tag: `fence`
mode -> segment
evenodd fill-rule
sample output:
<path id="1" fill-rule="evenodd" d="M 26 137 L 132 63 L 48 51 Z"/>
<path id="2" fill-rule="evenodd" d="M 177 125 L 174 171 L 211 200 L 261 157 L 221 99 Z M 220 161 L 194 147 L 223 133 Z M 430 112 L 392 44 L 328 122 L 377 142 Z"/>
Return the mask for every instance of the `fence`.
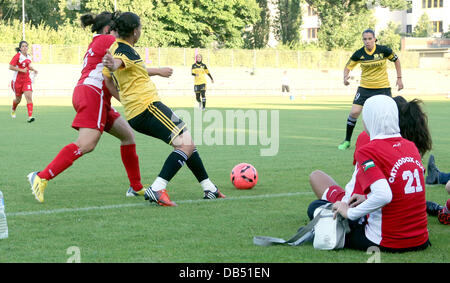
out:
<path id="1" fill-rule="evenodd" d="M 148 66 L 189 66 L 194 63 L 195 54 L 199 53 L 202 54 L 204 63 L 212 67 L 241 67 L 257 69 L 258 68 L 287 68 L 310 69 L 342 69 L 352 53 L 347 51 L 300 51 L 265 49 L 260 50 L 212 49 L 170 48 L 136 47 L 137 50 L 143 58 Z M 40 64 L 81 64 L 86 48 L 85 46 L 47 45 L 32 44 L 30 48 L 30 52 L 33 56 L 33 61 Z M 402 68 L 418 68 L 420 64 L 420 54 L 417 52 L 409 52 L 405 51 L 399 53 L 402 63 Z M 9 63 L 10 59 L 14 56 L 16 44 L 0 44 L 0 63 Z M 393 64 L 388 64 L 390 68 L 393 68 Z"/>

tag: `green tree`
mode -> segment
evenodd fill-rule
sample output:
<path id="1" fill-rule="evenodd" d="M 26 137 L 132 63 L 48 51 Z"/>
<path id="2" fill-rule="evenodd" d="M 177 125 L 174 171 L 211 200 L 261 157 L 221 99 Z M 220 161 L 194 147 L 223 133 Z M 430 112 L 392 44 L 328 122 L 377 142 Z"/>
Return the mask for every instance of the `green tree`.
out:
<path id="1" fill-rule="evenodd" d="M 266 47 L 269 40 L 270 28 L 271 27 L 270 12 L 268 5 L 268 0 L 256 0 L 261 10 L 260 13 L 260 19 L 248 30 L 244 32 L 244 38 L 245 42 L 244 47 L 250 49 L 260 49 Z"/>
<path id="2" fill-rule="evenodd" d="M 274 21 L 275 29 L 275 36 L 283 45 L 290 46 L 294 46 L 299 43 L 301 38 L 300 33 L 300 29 L 302 21 L 301 4 L 301 0 L 277 0 L 277 11 L 276 16 Z"/>
<path id="3" fill-rule="evenodd" d="M 377 38 L 380 41 L 377 43 L 388 46 L 393 50 L 396 51 L 399 51 L 401 46 L 400 24 L 397 24 L 393 22 L 389 22 L 387 27 L 383 30 L 378 33 Z"/>
<path id="4" fill-rule="evenodd" d="M 319 44 L 320 46 L 329 50 L 340 48 L 349 49 L 361 45 L 361 32 L 368 28 L 374 28 L 376 21 L 373 15 L 372 8 L 378 5 L 392 9 L 406 9 L 408 6 L 407 1 L 401 0 L 304 0 L 316 9 L 320 22 L 320 27 L 318 32 Z"/>
<path id="5" fill-rule="evenodd" d="M 430 37 L 433 31 L 432 23 L 431 23 L 428 15 L 426 14 L 428 13 L 423 13 L 419 19 L 415 27 L 414 26 L 413 35 L 415 37 Z"/>

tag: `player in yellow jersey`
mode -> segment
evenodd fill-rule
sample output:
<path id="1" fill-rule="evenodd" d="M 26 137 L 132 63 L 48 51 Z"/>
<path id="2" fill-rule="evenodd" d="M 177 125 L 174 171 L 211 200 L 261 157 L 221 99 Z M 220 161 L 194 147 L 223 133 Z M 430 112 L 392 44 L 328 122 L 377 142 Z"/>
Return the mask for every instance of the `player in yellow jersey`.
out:
<path id="1" fill-rule="evenodd" d="M 362 110 L 365 101 L 371 96 L 381 94 L 391 96 L 391 90 L 387 70 L 387 60 L 394 62 L 397 74 L 397 80 L 396 84 L 399 91 L 403 88 L 401 65 L 398 57 L 389 47 L 376 44 L 377 40 L 373 30 L 367 29 L 362 34 L 364 46 L 355 52 L 345 66 L 343 80 L 345 86 L 349 85 L 349 74 L 358 63 L 362 68 L 360 85 L 355 96 L 351 110 L 347 120 L 346 136 L 344 141 L 338 147 L 341 151 L 350 147 L 350 140 L 358 118 Z"/>
<path id="2" fill-rule="evenodd" d="M 196 95 L 196 99 L 199 104 L 199 109 L 205 110 L 206 102 L 206 79 L 205 74 L 207 74 L 210 78 L 212 83 L 214 83 L 214 80 L 206 65 L 202 62 L 202 56 L 201 54 L 197 54 L 196 58 L 196 62 L 192 65 L 191 70 L 191 74 L 195 77 L 194 82 L 194 91 Z M 200 95 L 202 99 L 200 101 Z"/>
<path id="3" fill-rule="evenodd" d="M 170 77 L 172 73 L 172 68 L 146 68 L 142 58 L 134 48 L 135 43 L 139 40 L 141 33 L 141 25 L 139 16 L 130 12 L 125 12 L 116 19 L 112 29 L 117 32 L 118 38 L 103 58 L 105 82 L 109 90 L 117 96 L 117 92 L 125 110 L 125 115 L 132 128 L 139 132 L 159 139 L 172 146 L 174 150 L 167 158 L 158 176 L 150 187 L 144 190 L 145 199 L 163 206 L 177 206 L 170 199 L 166 190 L 166 186 L 184 164 L 188 166 L 203 188 L 204 194 L 204 199 L 223 198 L 225 197 L 210 180 L 190 134 L 184 122 L 168 107 L 161 102 L 154 84 L 149 76 L 158 75 L 165 77 Z M 127 191 L 127 196 L 137 196 L 142 194 L 131 189 Z"/>

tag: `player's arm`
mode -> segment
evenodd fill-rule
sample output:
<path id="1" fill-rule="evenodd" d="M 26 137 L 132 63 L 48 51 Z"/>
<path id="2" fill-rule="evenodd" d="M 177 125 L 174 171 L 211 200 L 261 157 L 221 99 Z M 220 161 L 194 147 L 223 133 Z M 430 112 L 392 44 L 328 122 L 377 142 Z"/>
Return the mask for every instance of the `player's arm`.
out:
<path id="1" fill-rule="evenodd" d="M 350 84 L 348 80 L 349 80 L 350 76 L 349 75 L 351 70 L 353 70 L 359 62 L 360 58 L 358 57 L 360 57 L 357 50 L 347 62 L 343 72 L 343 82 L 346 86 Z"/>
<path id="2" fill-rule="evenodd" d="M 113 57 L 113 56 L 108 49 L 104 57 L 103 58 L 103 65 L 107 68 L 108 68 L 110 72 L 113 72 L 120 68 L 126 66 L 121 58 Z"/>
<path id="3" fill-rule="evenodd" d="M 15 71 L 25 73 L 27 72 L 27 69 L 26 68 L 22 68 L 24 69 L 11 65 L 9 65 L 9 69 L 13 71 Z"/>
<path id="4" fill-rule="evenodd" d="M 205 64 L 205 69 L 204 69 L 206 73 L 210 78 L 212 83 L 214 83 L 214 80 L 209 70 L 206 66 Z"/>
<path id="5" fill-rule="evenodd" d="M 105 84 L 109 91 L 111 95 L 119 101 L 120 101 L 120 96 L 118 91 L 111 76 L 106 74 L 105 69 L 103 72 L 103 76 L 105 83 Z"/>
<path id="6" fill-rule="evenodd" d="M 167 78 L 171 76 L 173 72 L 173 69 L 168 67 L 163 67 L 161 68 L 147 68 L 147 72 L 149 76 L 154 76 L 156 75 Z"/>
<path id="7" fill-rule="evenodd" d="M 397 80 L 396 84 L 398 87 L 398 91 L 399 91 L 404 88 L 404 86 L 402 80 L 402 72 L 401 68 L 400 59 L 397 58 L 397 59 L 394 63 L 397 74 Z"/>
<path id="8" fill-rule="evenodd" d="M 29 70 L 33 71 L 35 74 L 36 76 L 38 73 L 38 72 L 30 63 L 29 65 Z"/>
<path id="9" fill-rule="evenodd" d="M 349 80 L 350 76 L 349 77 L 350 70 L 350 68 L 349 70 L 346 66 L 344 69 L 343 76 L 343 82 L 345 86 L 346 84 L 346 86 L 350 84 L 348 80 Z"/>

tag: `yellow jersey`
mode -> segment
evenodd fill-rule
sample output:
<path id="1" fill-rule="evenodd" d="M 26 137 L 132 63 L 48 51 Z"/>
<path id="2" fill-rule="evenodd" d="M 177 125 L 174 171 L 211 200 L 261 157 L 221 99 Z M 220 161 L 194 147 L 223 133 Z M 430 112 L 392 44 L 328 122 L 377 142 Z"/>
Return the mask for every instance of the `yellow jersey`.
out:
<path id="1" fill-rule="evenodd" d="M 103 69 L 103 73 L 108 77 L 112 77 L 115 84 L 119 91 L 121 103 L 124 106 L 126 119 L 129 120 L 146 110 L 149 104 L 160 100 L 155 85 L 151 80 L 149 76 L 143 60 L 135 49 L 127 42 L 118 38 L 114 44 L 110 47 L 110 51 L 114 58 L 120 59 L 124 62 L 122 66 L 111 74 L 106 67 Z"/>
<path id="2" fill-rule="evenodd" d="M 192 66 L 191 71 L 192 75 L 195 75 L 194 84 L 195 85 L 207 84 L 206 83 L 206 74 L 210 74 L 208 69 L 206 65 L 203 63 L 194 63 Z"/>
<path id="3" fill-rule="evenodd" d="M 375 45 L 374 49 L 370 52 L 364 47 L 363 47 L 355 52 L 347 63 L 345 67 L 351 70 L 359 63 L 361 67 L 361 82 L 359 86 L 372 89 L 386 88 L 390 88 L 390 84 L 388 79 L 387 66 L 387 60 L 394 62 L 399 58 L 397 56 L 389 47 L 381 45 Z"/>

